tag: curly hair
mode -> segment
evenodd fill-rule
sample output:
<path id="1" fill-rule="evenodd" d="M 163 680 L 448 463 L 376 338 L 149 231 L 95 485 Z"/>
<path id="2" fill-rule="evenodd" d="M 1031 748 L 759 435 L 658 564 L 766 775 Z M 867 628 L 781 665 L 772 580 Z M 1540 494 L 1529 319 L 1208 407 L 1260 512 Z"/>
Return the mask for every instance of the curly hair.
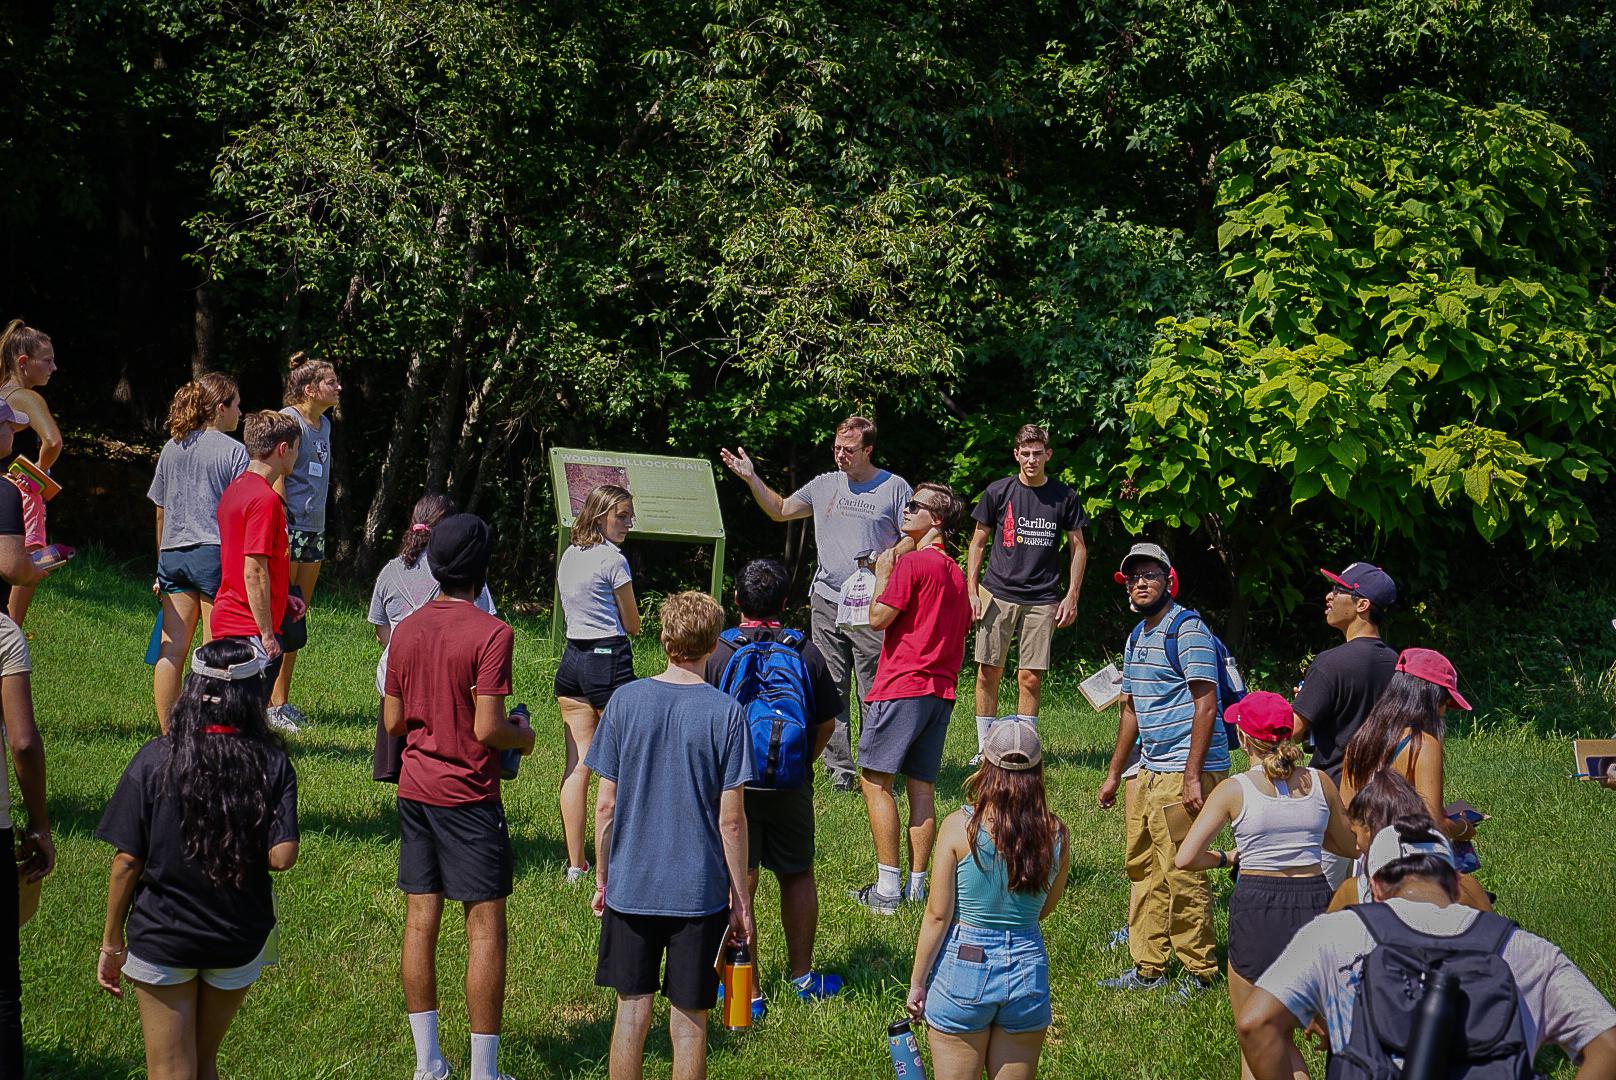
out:
<path id="1" fill-rule="evenodd" d="M 223 680 L 194 673 L 189 674 L 171 715 L 166 737 L 170 751 L 160 779 L 162 791 L 179 805 L 183 849 L 212 883 L 222 888 L 243 887 L 250 871 L 267 860 L 269 831 L 275 809 L 270 792 L 272 765 L 285 756 L 284 743 L 269 727 L 258 679 Z M 243 641 L 223 638 L 202 646 L 195 654 L 208 666 L 224 668 L 251 660 L 255 651 Z M 235 733 L 221 734 L 204 731 L 209 725 L 235 728 Z"/>
<path id="2" fill-rule="evenodd" d="M 420 498 L 413 508 L 410 527 L 405 533 L 400 543 L 399 556 L 406 566 L 413 569 L 419 562 L 430 541 L 431 527 L 444 517 L 458 513 L 458 509 L 452 498 L 443 493 L 428 493 Z"/>
<path id="3" fill-rule="evenodd" d="M 314 358 L 301 350 L 292 354 L 288 361 L 288 376 L 285 384 L 283 403 L 288 406 L 296 405 L 308 398 L 311 388 L 322 379 L 335 373 L 334 365 L 323 359 Z"/>
<path id="4" fill-rule="evenodd" d="M 225 405 L 239 396 L 238 386 L 231 377 L 220 372 L 210 372 L 182 386 L 174 395 L 167 416 L 166 425 L 171 438 L 176 442 L 212 423 L 220 405 Z"/>

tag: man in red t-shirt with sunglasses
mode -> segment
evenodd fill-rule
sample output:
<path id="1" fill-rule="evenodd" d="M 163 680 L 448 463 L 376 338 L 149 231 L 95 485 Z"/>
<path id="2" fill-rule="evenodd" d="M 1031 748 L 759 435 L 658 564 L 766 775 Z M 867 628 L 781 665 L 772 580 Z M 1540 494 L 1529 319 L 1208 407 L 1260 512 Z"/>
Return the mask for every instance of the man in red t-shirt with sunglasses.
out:
<path id="1" fill-rule="evenodd" d="M 878 558 L 875 597 L 870 613 L 870 628 L 885 631 L 875 678 L 865 701 L 858 749 L 862 783 L 877 859 L 877 880 L 852 894 L 854 899 L 877 914 L 894 915 L 901 901 L 923 901 L 936 828 L 934 794 L 972 614 L 963 573 L 944 545 L 963 517 L 963 503 L 946 484 L 926 483 L 917 486 L 901 517 L 904 538 Z M 895 775 L 904 773 L 909 804 L 909 877 L 906 885 L 899 878 L 899 822 L 893 791 Z"/>
<path id="2" fill-rule="evenodd" d="M 250 459 L 247 469 L 223 491 L 217 510 L 220 540 L 221 582 L 212 611 L 209 631 L 214 638 L 239 638 L 251 645 L 264 665 L 262 687 L 266 702 L 281 662 L 282 646 L 277 636 L 289 607 L 295 620 L 303 615 L 303 600 L 288 595 L 289 569 L 285 506 L 271 485 L 291 472 L 299 453 L 300 431 L 296 419 L 267 409 L 245 417 L 242 436 Z"/>

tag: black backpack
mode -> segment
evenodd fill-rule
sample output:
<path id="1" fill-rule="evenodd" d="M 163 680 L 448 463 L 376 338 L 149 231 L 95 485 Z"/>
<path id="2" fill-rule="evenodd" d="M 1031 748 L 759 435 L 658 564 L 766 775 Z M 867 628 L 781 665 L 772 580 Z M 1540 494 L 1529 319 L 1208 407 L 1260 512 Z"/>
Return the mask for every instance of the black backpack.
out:
<path id="1" fill-rule="evenodd" d="M 1403 1058 L 1410 1041 L 1424 991 L 1423 977 L 1428 971 L 1440 970 L 1457 976 L 1460 982 L 1459 1030 L 1452 1047 L 1447 1080 L 1532 1080 L 1532 1048 L 1527 1044 L 1517 984 L 1501 953 L 1517 924 L 1497 914 L 1482 911 L 1464 932 L 1453 937 L 1425 934 L 1406 925 L 1386 903 L 1366 903 L 1351 907 L 1376 941 L 1375 948 L 1364 958 L 1352 1014 L 1352 1029 L 1346 1047 L 1329 1057 L 1326 1080 L 1398 1080 L 1403 1072 L 1391 1057 Z"/>

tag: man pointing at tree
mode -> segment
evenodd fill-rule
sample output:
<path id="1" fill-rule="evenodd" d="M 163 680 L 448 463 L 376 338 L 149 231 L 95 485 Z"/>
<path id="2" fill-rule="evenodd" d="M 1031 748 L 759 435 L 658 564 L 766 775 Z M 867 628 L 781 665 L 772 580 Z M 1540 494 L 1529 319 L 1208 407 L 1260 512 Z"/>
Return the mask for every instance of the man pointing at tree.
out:
<path id="1" fill-rule="evenodd" d="M 849 734 L 849 715 L 854 683 L 861 705 L 872 683 L 881 646 L 881 633 L 867 627 L 838 628 L 837 610 L 841 587 L 855 569 L 860 555 L 881 553 L 897 543 L 902 510 L 913 494 L 909 482 L 872 464 L 876 427 L 870 419 L 854 415 L 837 425 L 832 449 L 837 470 L 820 474 L 784 498 L 758 477 L 754 464 L 743 448 L 719 450 L 724 465 L 747 483 L 758 504 L 771 519 L 781 522 L 812 516 L 818 563 L 811 594 L 811 640 L 824 657 L 845 703 L 822 758 L 836 788 L 851 791 L 858 785 Z"/>

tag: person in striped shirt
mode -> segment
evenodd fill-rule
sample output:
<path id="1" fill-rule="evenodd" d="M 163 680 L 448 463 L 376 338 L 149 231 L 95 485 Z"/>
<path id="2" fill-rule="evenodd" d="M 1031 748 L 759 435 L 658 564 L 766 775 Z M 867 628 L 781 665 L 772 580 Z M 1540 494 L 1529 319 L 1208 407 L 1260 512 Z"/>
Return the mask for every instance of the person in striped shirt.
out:
<path id="1" fill-rule="evenodd" d="M 1217 976 L 1210 889 L 1204 872 L 1179 870 L 1174 864 L 1177 842 L 1171 833 L 1181 836 L 1215 785 L 1228 776 L 1230 761 L 1226 735 L 1216 716 L 1217 659 L 1210 632 L 1198 616 L 1186 615 L 1169 593 L 1170 558 L 1159 545 L 1135 544 L 1123 562 L 1117 579 L 1127 587 L 1131 604 L 1145 618 L 1128 641 L 1124 656 L 1120 728 L 1108 775 L 1098 795 L 1101 808 L 1113 806 L 1134 742 L 1140 743 L 1141 767 L 1125 824 L 1127 874 L 1141 894 L 1130 916 L 1128 940 L 1133 966 L 1119 976 L 1099 982 L 1102 987 L 1123 990 L 1153 990 L 1167 987 L 1167 962 L 1175 953 L 1186 971 L 1175 989 L 1184 998 L 1208 990 Z M 1176 637 L 1176 650 L 1169 650 L 1169 635 Z"/>

